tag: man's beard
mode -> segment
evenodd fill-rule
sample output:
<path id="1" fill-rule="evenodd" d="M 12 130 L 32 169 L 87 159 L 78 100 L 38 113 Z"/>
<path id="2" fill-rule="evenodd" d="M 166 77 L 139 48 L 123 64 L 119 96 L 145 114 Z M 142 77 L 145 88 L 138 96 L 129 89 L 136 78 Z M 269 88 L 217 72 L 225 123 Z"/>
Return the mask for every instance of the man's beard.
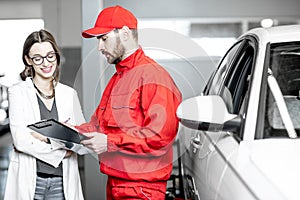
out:
<path id="1" fill-rule="evenodd" d="M 107 60 L 108 62 L 108 63 L 112 64 L 116 64 L 120 62 L 122 60 L 125 53 L 125 49 L 124 45 L 121 44 L 123 43 L 121 43 L 119 35 L 116 38 L 116 45 L 114 49 L 112 54 L 110 54 L 112 58 L 111 60 Z"/>

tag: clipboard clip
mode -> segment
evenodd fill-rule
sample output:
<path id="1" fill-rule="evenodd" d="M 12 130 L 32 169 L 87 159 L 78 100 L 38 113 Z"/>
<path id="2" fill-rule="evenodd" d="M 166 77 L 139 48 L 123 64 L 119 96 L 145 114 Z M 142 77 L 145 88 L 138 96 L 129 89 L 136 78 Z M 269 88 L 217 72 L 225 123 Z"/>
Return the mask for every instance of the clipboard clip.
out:
<path id="1" fill-rule="evenodd" d="M 48 121 L 43 121 L 36 123 L 31 126 L 33 126 L 39 129 L 42 128 L 49 127 L 47 126 L 52 126 L 52 124 L 47 122 Z"/>

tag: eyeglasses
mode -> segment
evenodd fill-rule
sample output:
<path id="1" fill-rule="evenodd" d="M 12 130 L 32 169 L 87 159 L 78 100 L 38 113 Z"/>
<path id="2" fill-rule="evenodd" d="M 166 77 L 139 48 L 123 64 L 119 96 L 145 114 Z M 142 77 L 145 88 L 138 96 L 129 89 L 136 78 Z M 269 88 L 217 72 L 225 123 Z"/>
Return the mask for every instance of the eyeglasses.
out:
<path id="1" fill-rule="evenodd" d="M 55 52 L 50 52 L 45 56 L 37 55 L 33 57 L 29 57 L 33 62 L 36 65 L 41 65 L 44 61 L 45 57 L 47 60 L 47 61 L 52 63 L 52 62 L 56 61 L 57 57 L 57 53 Z"/>

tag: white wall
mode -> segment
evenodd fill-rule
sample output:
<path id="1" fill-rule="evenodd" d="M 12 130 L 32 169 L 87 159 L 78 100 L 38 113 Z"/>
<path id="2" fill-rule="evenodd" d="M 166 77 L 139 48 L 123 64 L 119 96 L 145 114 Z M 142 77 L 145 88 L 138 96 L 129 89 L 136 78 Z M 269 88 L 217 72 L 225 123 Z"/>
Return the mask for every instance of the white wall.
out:
<path id="1" fill-rule="evenodd" d="M 162 0 L 132 0 L 128 1 L 120 0 L 104 0 L 104 7 L 119 4 L 129 9 L 139 17 L 175 17 L 173 16 L 182 17 L 202 17 L 206 18 L 213 17 L 274 17 L 295 17 L 299 18 L 300 14 L 299 10 L 300 8 L 300 0 L 253 0 L 249 1 L 245 0 Z"/>
<path id="2" fill-rule="evenodd" d="M 57 40 L 58 44 L 62 47 L 81 47 L 81 21 L 82 17 L 81 10 L 81 0 L 9 0 L 0 0 L 0 19 L 18 19 L 39 18 L 43 18 L 45 22 L 45 28 L 51 31 Z"/>
<path id="3" fill-rule="evenodd" d="M 45 28 L 51 31 L 57 40 L 61 47 L 80 47 L 81 45 L 81 0 L 41 0 L 42 14 L 43 19 L 44 17 L 45 23 Z"/>
<path id="4" fill-rule="evenodd" d="M 10 1 L 8 0 L 4 1 L 0 0 L 0 19 L 15 19 L 34 18 L 41 18 L 42 16 L 41 2 L 36 0 L 32 0 L 16 1 L 12 0 Z"/>

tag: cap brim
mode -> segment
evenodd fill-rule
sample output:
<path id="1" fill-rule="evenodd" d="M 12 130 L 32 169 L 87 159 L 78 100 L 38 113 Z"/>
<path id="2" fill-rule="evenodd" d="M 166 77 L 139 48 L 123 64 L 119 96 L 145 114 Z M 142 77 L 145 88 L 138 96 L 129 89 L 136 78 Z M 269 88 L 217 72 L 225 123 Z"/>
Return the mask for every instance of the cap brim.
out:
<path id="1" fill-rule="evenodd" d="M 115 28 L 107 28 L 93 27 L 95 28 L 88 29 L 83 31 L 82 33 L 82 37 L 87 38 L 97 37 L 105 34 L 113 30 Z"/>

